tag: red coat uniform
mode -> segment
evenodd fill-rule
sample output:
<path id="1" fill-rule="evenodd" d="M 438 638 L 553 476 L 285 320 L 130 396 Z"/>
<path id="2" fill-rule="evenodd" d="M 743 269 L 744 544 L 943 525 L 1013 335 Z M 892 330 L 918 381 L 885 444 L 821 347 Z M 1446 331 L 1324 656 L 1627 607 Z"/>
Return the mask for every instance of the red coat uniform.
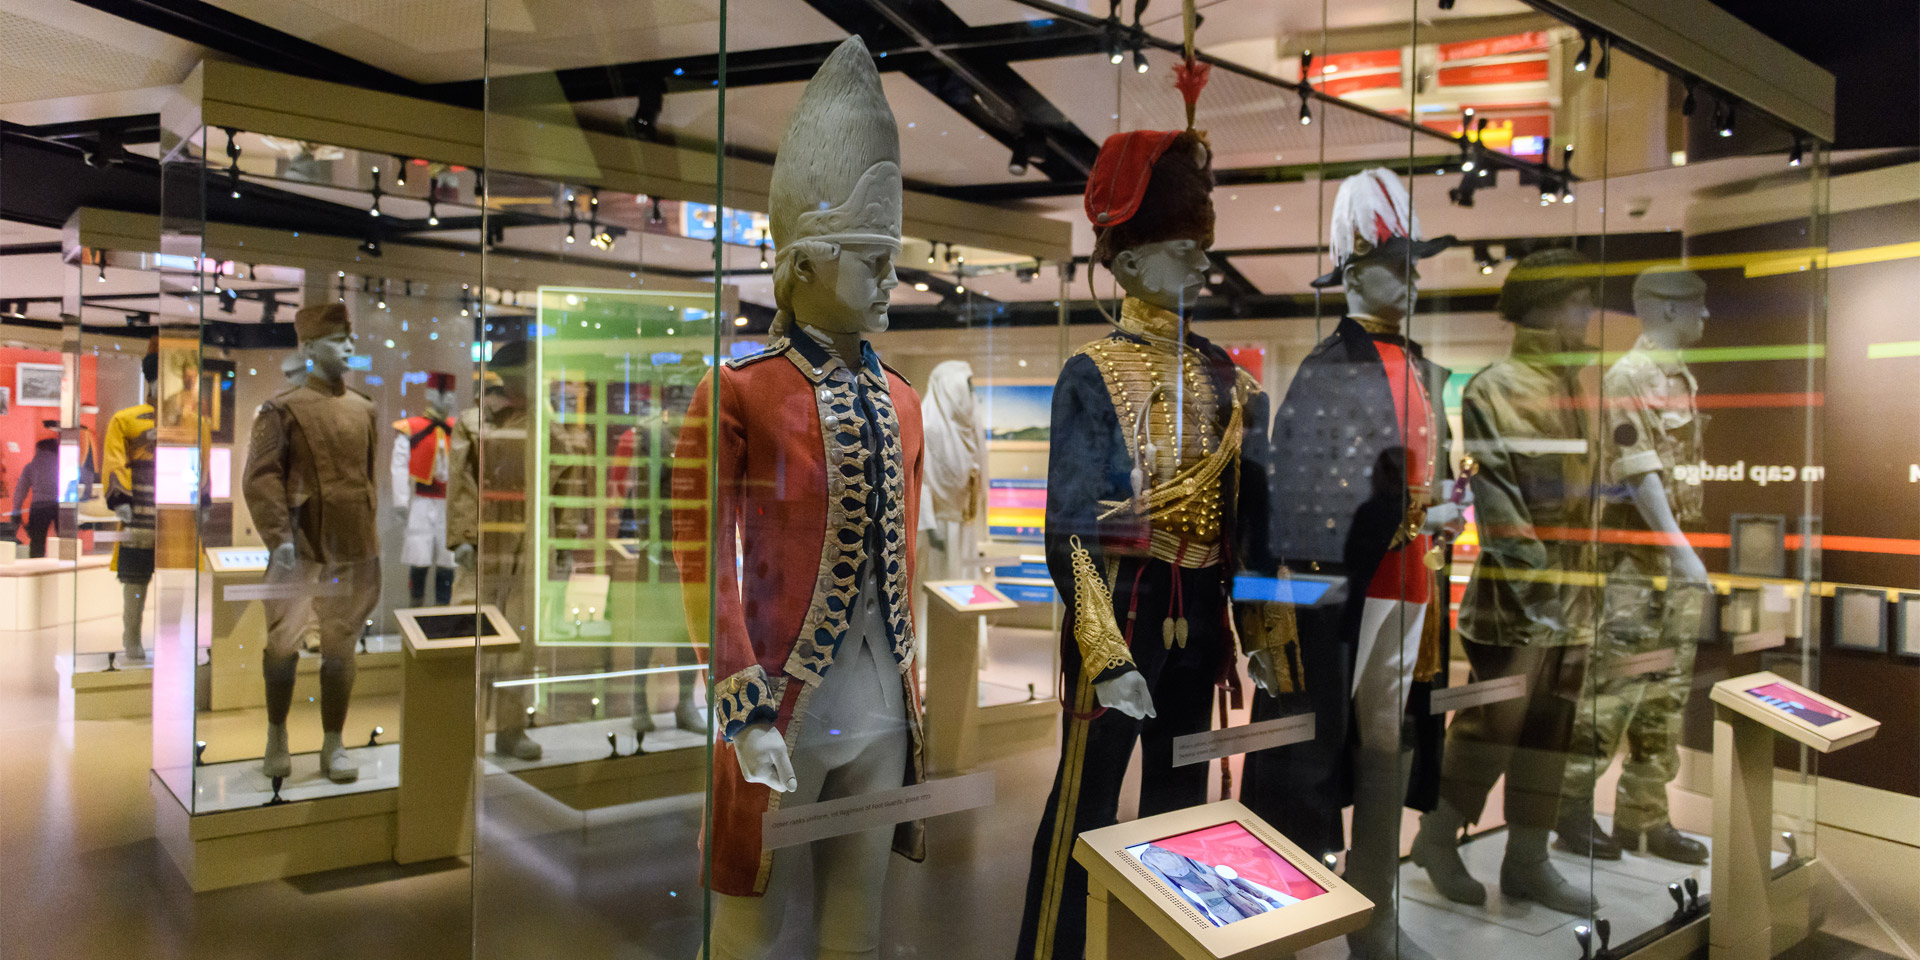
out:
<path id="1" fill-rule="evenodd" d="M 900 670 L 913 748 L 906 783 L 922 780 L 922 750 L 911 600 L 922 452 L 920 400 L 906 379 L 880 364 L 870 349 L 858 377 L 802 334 L 796 342 L 776 341 L 766 352 L 720 365 L 718 423 L 709 431 L 711 374 L 698 385 L 677 445 L 673 479 L 675 550 L 691 634 L 705 643 L 715 682 L 711 705 L 722 736 L 713 753 L 711 889 L 733 896 L 764 894 L 772 853 L 761 845 L 761 816 L 780 802 L 768 787 L 743 780 L 730 738 L 747 723 L 772 721 L 791 747 L 797 740 L 796 708 L 830 669 L 840 640 L 845 637 L 861 564 L 871 560 L 884 601 L 889 645 Z M 718 476 L 717 527 L 709 548 L 707 451 L 711 432 Z M 896 832 L 895 850 L 917 860 L 924 854 L 922 825 L 913 822 Z M 860 400 L 862 386 L 878 429 L 871 431 Z M 878 450 L 876 469 L 869 470 L 869 442 Z M 708 576 L 713 577 L 710 638 Z"/>

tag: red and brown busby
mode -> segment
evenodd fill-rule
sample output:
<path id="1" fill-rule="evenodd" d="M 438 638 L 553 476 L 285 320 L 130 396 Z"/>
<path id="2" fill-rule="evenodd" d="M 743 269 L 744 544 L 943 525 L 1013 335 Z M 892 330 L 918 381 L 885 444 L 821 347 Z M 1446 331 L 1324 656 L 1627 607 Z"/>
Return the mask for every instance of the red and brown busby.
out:
<path id="1" fill-rule="evenodd" d="M 1144 244 L 1177 239 L 1190 239 L 1208 248 L 1214 240 L 1215 213 L 1211 198 L 1213 183 L 1211 151 L 1202 132 L 1188 131 L 1133 131 L 1112 135 L 1103 143 L 1088 181 L 1084 207 L 1096 234 L 1092 260 L 1106 267 L 1118 253 Z"/>

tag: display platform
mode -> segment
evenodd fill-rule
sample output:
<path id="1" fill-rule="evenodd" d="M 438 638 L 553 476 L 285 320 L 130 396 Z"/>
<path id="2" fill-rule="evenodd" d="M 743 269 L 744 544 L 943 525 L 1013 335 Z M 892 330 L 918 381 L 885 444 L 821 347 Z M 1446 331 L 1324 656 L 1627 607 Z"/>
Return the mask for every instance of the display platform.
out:
<path id="1" fill-rule="evenodd" d="M 1373 903 L 1238 802 L 1225 800 L 1084 832 L 1076 839 L 1073 856 L 1088 873 L 1087 960 L 1143 960 L 1178 957 L 1187 960 L 1282 960 L 1309 946 L 1361 928 L 1372 913 Z"/>
<path id="2" fill-rule="evenodd" d="M 47 557 L 0 563 L 0 630 L 32 630 L 120 616 L 121 597 L 108 554 L 94 554 L 68 560 Z M 84 604 L 77 603 L 79 597 L 87 598 Z M 48 552 L 55 552 L 51 541 Z"/>
<path id="3" fill-rule="evenodd" d="M 397 788 L 400 781 L 400 745 L 396 742 L 348 749 L 347 754 L 360 764 L 360 776 L 355 782 L 341 784 L 332 782 L 319 772 L 318 752 L 292 755 L 292 773 L 281 785 L 280 798 L 289 803 Z M 203 765 L 194 770 L 194 806 L 197 815 L 265 806 L 273 797 L 271 780 L 260 771 L 260 758 Z"/>
<path id="4" fill-rule="evenodd" d="M 582 811 L 704 791 L 708 763 L 704 735 L 674 728 L 672 712 L 654 713 L 656 729 L 644 735 L 638 752 L 630 718 L 624 717 L 533 727 L 528 734 L 544 748 L 541 760 L 523 761 L 493 754 L 493 734 L 486 735 L 483 777 L 512 776 L 568 807 Z M 615 746 L 608 743 L 611 734 L 620 756 L 613 756 Z"/>

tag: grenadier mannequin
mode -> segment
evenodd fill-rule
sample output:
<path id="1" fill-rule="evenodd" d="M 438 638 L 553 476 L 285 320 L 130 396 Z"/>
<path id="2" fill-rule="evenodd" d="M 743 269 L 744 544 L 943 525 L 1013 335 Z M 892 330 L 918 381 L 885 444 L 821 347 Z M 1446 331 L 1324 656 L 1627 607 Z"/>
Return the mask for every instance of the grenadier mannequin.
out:
<path id="1" fill-rule="evenodd" d="M 769 195 L 776 252 L 774 341 L 764 353 L 723 364 L 697 386 L 676 450 L 673 492 L 677 531 L 706 531 L 709 436 L 718 490 L 713 538 L 676 536 L 690 631 L 707 645 L 715 679 L 711 707 L 721 740 L 714 752 L 709 884 L 713 892 L 712 957 L 761 958 L 772 948 L 807 858 L 799 848 L 767 849 L 761 841 L 762 816 L 770 809 L 893 789 L 921 777 L 922 753 L 911 606 L 912 542 L 918 509 L 922 446 L 919 399 L 904 379 L 883 366 L 865 337 L 885 329 L 900 240 L 902 192 L 897 131 L 871 57 L 857 35 L 829 56 L 804 91 L 777 153 Z M 888 845 L 915 860 L 924 858 L 924 827 L 908 823 L 817 841 L 812 846 L 813 930 L 802 955 L 836 960 L 877 957 Z M 713 577 L 713 633 L 709 636 L 708 577 Z"/>
<path id="2" fill-rule="evenodd" d="M 1233 538 L 1248 527 L 1265 530 L 1266 400 L 1257 383 L 1219 347 L 1191 331 L 1190 312 L 1207 274 L 1213 225 L 1211 153 L 1203 134 L 1190 130 L 1116 133 L 1103 144 L 1088 184 L 1085 207 L 1095 230 L 1094 262 L 1107 266 L 1126 295 L 1112 333 L 1081 348 L 1062 368 L 1053 398 L 1046 510 L 1046 554 L 1050 573 L 1067 609 L 1061 635 L 1065 712 L 1062 759 L 1035 837 L 1017 958 L 1076 960 L 1085 952 L 1087 876 L 1070 854 L 1078 834 L 1116 822 L 1122 780 L 1137 741 L 1143 760 L 1138 814 L 1145 817 L 1206 801 L 1208 765 L 1172 766 L 1172 739 L 1210 729 L 1215 685 L 1235 671 L 1228 593 L 1240 550 Z M 1240 478 L 1248 470 L 1257 481 L 1243 488 Z"/>
<path id="3" fill-rule="evenodd" d="M 450 439 L 452 425 L 450 416 L 456 396 L 455 377 L 449 372 L 428 372 L 422 389 L 425 409 L 420 414 L 395 421 L 390 470 L 394 513 L 406 526 L 401 560 L 409 566 L 410 601 L 416 607 L 426 605 L 426 585 L 431 573 L 437 605 L 447 605 L 451 600 L 455 563 L 446 543 L 446 494 L 451 462 Z"/>
<path id="4" fill-rule="evenodd" d="M 337 303 L 306 307 L 297 313 L 294 326 L 310 369 L 304 381 L 265 401 L 256 413 L 243 480 L 244 496 L 255 527 L 270 552 L 266 583 L 294 585 L 299 594 L 267 600 L 268 637 L 262 665 L 269 729 L 262 771 L 272 778 L 291 773 L 286 725 L 296 674 L 299 644 L 310 618 L 317 623 L 321 653 L 322 773 L 337 782 L 351 782 L 358 777 L 358 765 L 347 753 L 341 738 L 355 675 L 355 646 L 380 595 L 376 468 L 378 427 L 371 398 L 346 387 L 344 377 L 354 350 L 347 308 Z"/>
<path id="5" fill-rule="evenodd" d="M 1705 417 L 1697 408 L 1698 387 L 1680 352 L 1700 340 L 1708 315 L 1705 282 L 1693 271 L 1663 264 L 1644 270 L 1632 291 L 1642 331 L 1636 343 L 1609 368 L 1602 383 L 1607 408 L 1606 479 L 1618 489 L 1603 513 L 1605 529 L 1657 533 L 1658 543 L 1604 542 L 1599 548 L 1599 568 L 1606 572 L 1600 623 L 1593 652 L 1591 709 L 1580 709 L 1574 727 L 1558 829 L 1560 847 L 1606 859 L 1618 858 L 1624 846 L 1683 863 L 1705 863 L 1707 846 L 1679 832 L 1670 821 L 1667 786 L 1679 772 L 1678 747 L 1709 583 L 1707 571 L 1683 531 L 1703 517 L 1702 485 L 1680 478 L 1677 468 L 1702 461 Z M 1592 816 L 1594 787 L 1624 737 L 1628 749 L 1617 787 L 1612 835 L 1602 832 Z M 1650 673 L 1618 669 L 1625 661 L 1660 650 L 1673 650 L 1673 664 Z"/>
<path id="6" fill-rule="evenodd" d="M 1461 507 L 1435 495 L 1449 462 L 1445 415 L 1437 403 L 1449 372 L 1428 361 L 1406 328 L 1417 297 L 1418 261 L 1450 246 L 1454 238 L 1423 239 L 1410 197 L 1396 175 L 1376 167 L 1346 179 L 1335 196 L 1330 236 L 1335 269 L 1314 282 L 1315 287 L 1346 286 L 1347 313 L 1298 369 L 1273 424 L 1273 554 L 1289 570 L 1346 576 L 1344 603 L 1296 610 L 1301 672 L 1285 678 L 1263 658 L 1250 666 L 1259 687 L 1252 719 L 1267 720 L 1311 709 L 1316 715 L 1314 740 L 1249 756 L 1242 795 L 1250 806 L 1317 855 L 1348 848 L 1344 878 L 1376 904 L 1368 926 L 1347 936 L 1352 957 L 1429 960 L 1430 955 L 1400 931 L 1396 912 L 1401 810 L 1408 796 L 1417 739 L 1406 710 L 1415 680 L 1430 680 L 1445 663 L 1438 632 L 1425 629 L 1436 574 L 1426 566 L 1429 533 L 1460 519 Z M 1351 844 L 1343 844 L 1341 811 L 1352 802 Z M 1437 750 L 1438 724 L 1423 747 Z"/>

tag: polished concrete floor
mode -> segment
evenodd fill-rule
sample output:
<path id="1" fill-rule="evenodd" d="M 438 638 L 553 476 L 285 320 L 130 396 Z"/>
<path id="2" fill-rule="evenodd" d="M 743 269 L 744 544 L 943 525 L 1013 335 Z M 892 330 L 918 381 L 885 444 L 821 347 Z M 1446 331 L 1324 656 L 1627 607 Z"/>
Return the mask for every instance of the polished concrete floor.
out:
<path id="1" fill-rule="evenodd" d="M 0 959 L 143 958 L 334 960 L 550 960 L 691 960 L 704 922 L 698 882 L 700 806 L 698 794 L 586 811 L 572 809 L 501 771 L 484 778 L 478 852 L 472 860 L 354 869 L 192 895 L 156 842 L 149 779 L 151 724 L 144 720 L 76 722 L 53 662 L 71 640 L 61 631 L 0 635 L 0 895 Z M 997 761 L 998 804 L 935 820 L 926 864 L 892 859 L 887 890 L 886 960 L 1002 960 L 1011 955 L 1032 832 L 1055 762 L 1045 748 Z M 1920 960 L 1920 850 L 1830 828 L 1821 830 L 1815 905 L 1821 933 L 1794 953 L 1795 960 Z M 1422 941 L 1445 960 L 1578 956 L 1558 916 L 1503 926 L 1418 902 L 1421 876 L 1405 874 L 1410 925 L 1433 913 L 1432 937 L 1448 925 L 1471 925 L 1479 937 Z M 235 760 L 250 750 L 259 719 L 241 711 L 208 719 L 207 728 Z M 392 716 L 393 703 L 376 699 L 355 705 L 355 728 Z M 294 719 L 297 751 L 314 721 L 303 704 Z M 1345 951 L 1330 943 L 1302 955 L 1302 960 L 1337 960 Z M 1490 855 L 1499 841 L 1491 836 L 1468 847 Z M 797 940 L 775 956 L 799 957 Z"/>

